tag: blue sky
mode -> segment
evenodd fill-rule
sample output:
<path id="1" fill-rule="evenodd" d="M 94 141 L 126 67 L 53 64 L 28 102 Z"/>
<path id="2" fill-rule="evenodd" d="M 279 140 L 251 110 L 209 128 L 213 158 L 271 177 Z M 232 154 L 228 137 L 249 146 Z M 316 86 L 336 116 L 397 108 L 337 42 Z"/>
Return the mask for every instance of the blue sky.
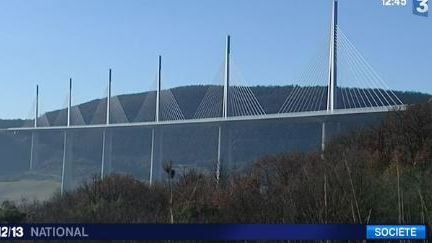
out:
<path id="1" fill-rule="evenodd" d="M 330 18 L 330 1 L 320 0 L 121 0 L 44 0 L 35 1 L 15 0 L 0 1 L 0 118 L 25 118 L 29 116 L 34 98 L 34 87 L 37 82 L 41 90 L 41 110 L 46 111 L 62 107 L 66 97 L 69 77 L 74 78 L 74 104 L 102 97 L 106 88 L 108 68 L 113 68 L 113 94 L 132 93 L 152 89 L 157 63 L 157 55 L 162 54 L 164 63 L 164 88 L 190 84 L 209 83 L 213 80 L 223 60 L 226 34 L 232 35 L 232 57 L 250 85 L 288 85 L 304 69 L 322 40 L 327 38 Z M 404 7 L 384 7 L 381 0 L 340 0 L 340 27 L 392 89 L 418 91 L 432 93 L 432 17 L 418 17 L 411 13 L 411 1 Z"/>

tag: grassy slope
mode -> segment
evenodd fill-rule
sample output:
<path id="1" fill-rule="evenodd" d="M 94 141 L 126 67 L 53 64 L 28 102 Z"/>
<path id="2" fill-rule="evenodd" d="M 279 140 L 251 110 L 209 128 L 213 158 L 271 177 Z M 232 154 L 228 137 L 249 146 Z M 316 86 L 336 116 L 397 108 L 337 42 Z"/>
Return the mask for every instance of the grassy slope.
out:
<path id="1" fill-rule="evenodd" d="M 51 197 L 53 193 L 59 190 L 60 183 L 56 181 L 47 179 L 43 180 L 36 180 L 29 179 L 25 180 L 10 181 L 0 182 L 0 201 L 9 200 L 14 201 L 18 201 L 24 198 L 27 200 L 45 200 Z"/>

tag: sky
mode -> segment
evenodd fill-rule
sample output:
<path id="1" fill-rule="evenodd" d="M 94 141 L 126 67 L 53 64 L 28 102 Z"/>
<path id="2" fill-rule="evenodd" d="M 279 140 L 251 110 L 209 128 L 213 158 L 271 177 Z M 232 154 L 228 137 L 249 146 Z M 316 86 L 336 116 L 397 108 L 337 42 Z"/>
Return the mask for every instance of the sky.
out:
<path id="1" fill-rule="evenodd" d="M 195 84 L 213 83 L 224 58 L 225 36 L 230 33 L 232 40 L 232 58 L 244 77 L 248 85 L 290 85 L 305 68 L 323 41 L 328 39 L 331 11 L 331 0 L 120 0 L 1 0 L 0 8 L 0 119 L 31 118 L 36 83 L 40 85 L 40 110 L 44 112 L 64 107 L 67 98 L 69 77 L 74 80 L 73 103 L 77 104 L 105 96 L 109 67 L 113 70 L 113 95 L 135 93 L 154 89 L 158 54 L 163 56 L 163 88 Z M 420 17 L 412 14 L 412 0 L 404 7 L 384 7 L 381 0 L 339 0 L 339 25 L 368 62 L 383 78 L 391 89 L 432 93 L 432 16 Z"/>

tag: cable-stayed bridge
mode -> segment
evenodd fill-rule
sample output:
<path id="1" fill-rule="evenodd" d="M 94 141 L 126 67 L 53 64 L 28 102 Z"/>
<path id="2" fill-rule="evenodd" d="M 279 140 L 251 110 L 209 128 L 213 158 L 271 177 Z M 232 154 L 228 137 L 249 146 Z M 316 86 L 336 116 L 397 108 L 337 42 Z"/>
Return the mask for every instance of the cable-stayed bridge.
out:
<path id="1" fill-rule="evenodd" d="M 163 72 L 162 67 L 162 57 L 158 56 L 157 76 L 155 82 L 156 86 L 155 91 L 147 93 L 135 117 L 127 116 L 124 108 L 118 97 L 111 95 L 112 71 L 109 70 L 107 95 L 96 108 L 92 119 L 84 119 L 79 106 L 72 106 L 72 79 L 69 80 L 69 92 L 66 109 L 60 112 L 55 119 L 51 119 L 45 114 L 39 115 L 39 87 L 36 88 L 34 119 L 24 127 L 1 129 L 7 132 L 30 132 L 32 136 L 31 142 L 30 171 L 38 161 L 39 133 L 46 131 L 59 131 L 64 133 L 62 177 L 62 192 L 70 189 L 73 137 L 73 130 L 97 129 L 103 131 L 100 174 L 102 178 L 112 172 L 112 129 L 127 127 L 145 127 L 151 129 L 151 149 L 149 179 L 150 183 L 160 178 L 162 163 L 158 157 L 159 145 L 163 138 L 161 131 L 164 127 L 199 124 L 208 124 L 218 128 L 218 136 L 216 162 L 216 178 L 219 179 L 224 156 L 222 147 L 229 146 L 229 135 L 225 127 L 231 123 L 265 120 L 300 119 L 314 119 L 322 124 L 322 137 L 321 148 L 325 150 L 326 138 L 326 121 L 327 117 L 369 113 L 380 113 L 395 110 L 404 110 L 406 106 L 401 100 L 386 84 L 368 63 L 338 25 L 338 1 L 333 0 L 332 17 L 328 41 L 323 43 L 314 59 L 296 81 L 309 84 L 304 87 L 296 86 L 287 94 L 285 100 L 276 112 L 269 112 L 262 104 L 234 64 L 231 55 L 231 38 L 227 35 L 224 62 L 214 85 L 209 86 L 193 115 L 185 115 L 181 106 L 173 93 L 170 89 L 162 89 Z"/>

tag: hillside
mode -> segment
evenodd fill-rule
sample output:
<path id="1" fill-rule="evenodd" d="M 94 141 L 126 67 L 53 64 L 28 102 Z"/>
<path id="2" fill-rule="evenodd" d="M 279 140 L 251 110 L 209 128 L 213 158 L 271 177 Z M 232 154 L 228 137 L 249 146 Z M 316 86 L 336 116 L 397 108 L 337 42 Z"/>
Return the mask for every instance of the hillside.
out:
<path id="1" fill-rule="evenodd" d="M 229 128 L 232 140 L 230 161 L 233 162 L 228 166 L 232 169 L 240 168 L 251 161 L 266 155 L 272 155 L 295 151 L 311 151 L 316 150 L 320 147 L 321 123 L 316 121 L 274 121 L 270 122 L 258 122 L 243 124 L 234 124 Z M 200 170 L 213 170 L 216 157 L 217 128 L 205 126 L 185 126 L 183 127 L 167 127 L 164 131 L 162 148 L 162 160 L 171 160 L 180 168 L 196 168 Z M 141 179 L 148 178 L 150 147 L 150 130 L 141 128 L 119 129 L 113 131 L 113 166 L 116 171 L 130 173 Z M 84 178 L 89 178 L 100 171 L 101 141 L 101 131 L 91 131 L 74 132 L 74 178 L 77 183 Z M 28 133 L 2 134 L 0 138 L 0 151 L 2 155 L 1 163 L 4 169 L 0 171 L 0 175 L 4 178 L 13 178 L 16 174 L 20 175 L 27 170 L 30 152 L 30 137 Z M 63 145 L 63 135 L 59 132 L 45 132 L 39 134 L 40 143 L 39 154 L 39 162 L 36 167 L 37 176 L 46 175 L 56 178 L 60 177 Z M 277 112 L 294 86 L 282 86 L 266 87 L 259 86 L 251 88 L 267 114 Z M 193 116 L 209 86 L 187 86 L 171 89 L 173 94 L 187 119 Z M 334 121 L 329 121 L 330 135 L 374 124 L 382 120 L 383 115 L 360 115 L 356 116 L 347 116 Z M 135 94 L 122 95 L 117 98 L 122 105 L 128 120 L 133 121 L 144 100 L 151 92 Z M 92 121 L 104 121 L 105 114 L 96 112 L 98 106 L 103 105 L 104 100 L 95 100 L 78 105 L 84 119 L 88 124 Z M 406 103 L 418 103 L 431 98 L 426 94 L 407 92 L 394 92 Z M 65 110 L 58 110 L 45 114 L 52 125 L 62 125 Z M 19 127 L 29 122 L 21 120 L 0 120 L 0 127 Z M 322 87 L 312 87 L 316 89 L 322 89 Z M 32 174 L 30 180 L 36 175 Z"/>
<path id="2" fill-rule="evenodd" d="M 253 93 L 267 114 L 277 113 L 288 96 L 293 89 L 298 88 L 306 90 L 312 88 L 308 92 L 313 93 L 317 90 L 325 89 L 325 87 L 318 86 L 312 87 L 286 86 L 255 86 L 250 88 Z M 170 89 L 186 119 L 192 118 L 206 93 L 210 88 L 222 90 L 222 86 L 215 86 L 201 85 L 199 86 L 186 86 Z M 154 92 L 143 92 L 143 93 L 120 95 L 118 98 L 124 110 L 125 114 L 130 122 L 135 121 L 143 103 L 148 96 L 154 95 Z M 84 120 L 87 124 L 92 123 L 103 123 L 105 118 L 105 113 L 97 113 L 98 106 L 105 105 L 105 99 L 98 99 L 78 105 Z M 394 91 L 395 95 L 399 97 L 404 104 L 414 104 L 423 102 L 429 99 L 431 95 L 415 92 L 406 92 Z M 64 125 L 67 119 L 61 115 L 66 113 L 65 109 L 46 113 L 51 125 Z M 149 120 L 154 119 L 154 99 L 149 106 Z M 305 95 L 298 98 L 298 106 L 308 101 L 309 97 Z M 325 109 L 326 97 L 322 97 L 320 109 Z M 373 95 L 374 91 L 371 89 L 364 89 L 364 93 Z M 341 106 L 342 102 L 341 94 L 337 101 Z M 341 90 L 349 90 L 346 88 L 341 88 Z M 361 106 L 361 104 L 354 104 L 357 106 Z"/>

